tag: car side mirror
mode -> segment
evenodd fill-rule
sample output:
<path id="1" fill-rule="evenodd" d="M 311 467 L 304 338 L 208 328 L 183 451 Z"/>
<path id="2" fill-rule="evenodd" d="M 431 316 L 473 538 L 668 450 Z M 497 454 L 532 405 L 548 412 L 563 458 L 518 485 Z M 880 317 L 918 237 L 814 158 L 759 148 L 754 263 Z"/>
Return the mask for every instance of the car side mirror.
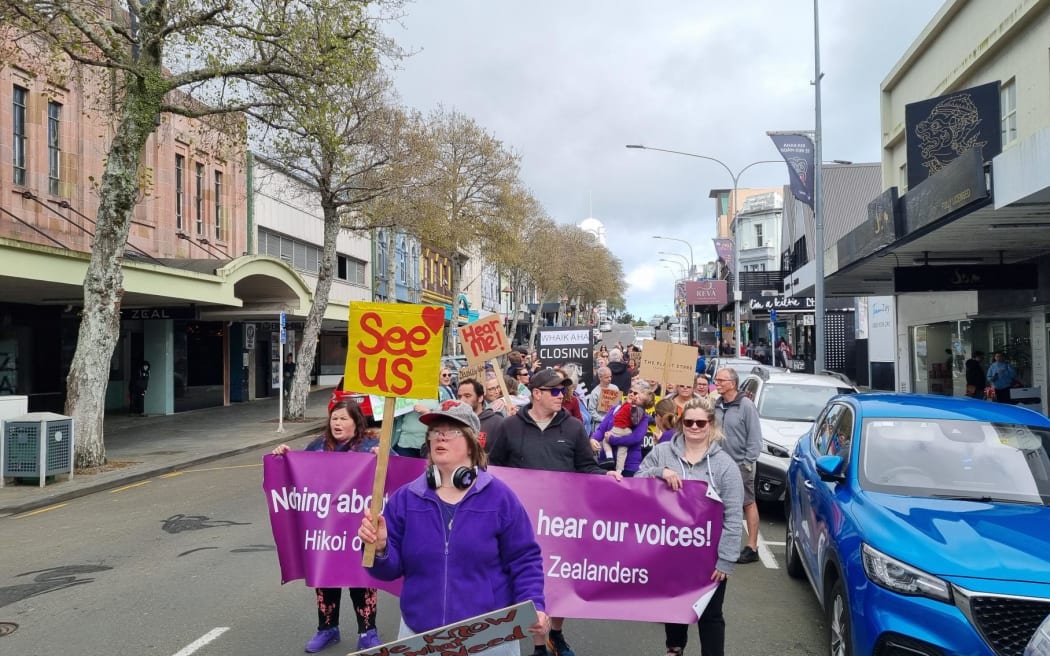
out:
<path id="1" fill-rule="evenodd" d="M 828 482 L 839 482 L 845 480 L 845 474 L 846 462 L 842 457 L 838 456 L 825 455 L 816 459 L 816 468 L 821 480 Z"/>

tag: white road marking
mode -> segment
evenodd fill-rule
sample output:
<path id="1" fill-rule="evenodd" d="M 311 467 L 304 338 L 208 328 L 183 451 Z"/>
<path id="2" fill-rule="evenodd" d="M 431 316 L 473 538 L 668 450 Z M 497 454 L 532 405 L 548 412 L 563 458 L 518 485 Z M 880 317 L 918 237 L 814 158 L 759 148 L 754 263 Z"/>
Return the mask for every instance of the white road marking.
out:
<path id="1" fill-rule="evenodd" d="M 173 655 L 176 656 L 189 656 L 197 651 L 220 636 L 231 627 L 216 627 L 200 638 L 191 643 Z"/>
<path id="2" fill-rule="evenodd" d="M 758 548 L 758 553 L 760 560 L 765 567 L 772 569 L 779 569 L 779 566 L 773 554 L 768 545 L 770 544 L 763 539 L 761 533 L 759 533 Z"/>

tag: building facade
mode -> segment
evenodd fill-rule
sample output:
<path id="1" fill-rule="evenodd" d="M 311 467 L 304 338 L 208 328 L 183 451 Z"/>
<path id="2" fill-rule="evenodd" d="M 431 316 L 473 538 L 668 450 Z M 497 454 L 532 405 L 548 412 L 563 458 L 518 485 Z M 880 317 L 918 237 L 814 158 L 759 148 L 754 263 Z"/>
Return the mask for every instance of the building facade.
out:
<path id="1" fill-rule="evenodd" d="M 976 351 L 1001 351 L 1017 370 L 1024 388 L 1013 395 L 1016 400 L 1047 412 L 1047 309 L 1050 302 L 1050 224 L 1045 218 L 1050 208 L 1050 77 L 1046 72 L 1046 45 L 1050 40 L 1050 7 L 1046 3 L 1016 0 L 995 3 L 948 0 L 882 82 L 882 193 L 870 201 L 868 222 L 839 242 L 827 278 L 831 293 L 869 291 L 894 298 L 896 321 L 896 378 L 898 390 L 956 395 L 966 393 L 964 363 Z M 930 139 L 942 141 L 944 148 L 928 148 Z"/>

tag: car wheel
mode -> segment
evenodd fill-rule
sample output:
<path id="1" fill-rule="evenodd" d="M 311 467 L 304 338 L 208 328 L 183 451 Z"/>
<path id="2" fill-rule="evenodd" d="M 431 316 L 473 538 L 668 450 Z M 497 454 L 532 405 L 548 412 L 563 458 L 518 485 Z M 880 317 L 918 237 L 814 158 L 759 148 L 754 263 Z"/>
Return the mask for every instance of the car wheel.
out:
<path id="1" fill-rule="evenodd" d="M 785 517 L 786 521 L 785 550 L 786 571 L 790 577 L 798 579 L 804 578 L 805 574 L 801 560 L 794 537 L 793 523 L 791 517 L 791 510 L 789 502 L 785 502 Z"/>
<path id="2" fill-rule="evenodd" d="M 834 584 L 828 597 L 826 605 L 829 645 L 829 652 L 831 656 L 852 656 L 850 616 L 848 603 L 843 582 L 840 578 Z"/>

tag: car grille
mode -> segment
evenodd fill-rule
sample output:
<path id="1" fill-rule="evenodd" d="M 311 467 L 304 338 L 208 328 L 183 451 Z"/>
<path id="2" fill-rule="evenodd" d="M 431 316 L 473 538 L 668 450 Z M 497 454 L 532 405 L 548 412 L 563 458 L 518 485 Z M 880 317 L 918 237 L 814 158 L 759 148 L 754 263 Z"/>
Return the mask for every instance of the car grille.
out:
<path id="1" fill-rule="evenodd" d="M 1050 601 L 993 596 L 975 596 L 970 599 L 971 615 L 978 629 L 998 656 L 1022 656 L 1025 646 L 1040 624 L 1050 613 Z"/>

